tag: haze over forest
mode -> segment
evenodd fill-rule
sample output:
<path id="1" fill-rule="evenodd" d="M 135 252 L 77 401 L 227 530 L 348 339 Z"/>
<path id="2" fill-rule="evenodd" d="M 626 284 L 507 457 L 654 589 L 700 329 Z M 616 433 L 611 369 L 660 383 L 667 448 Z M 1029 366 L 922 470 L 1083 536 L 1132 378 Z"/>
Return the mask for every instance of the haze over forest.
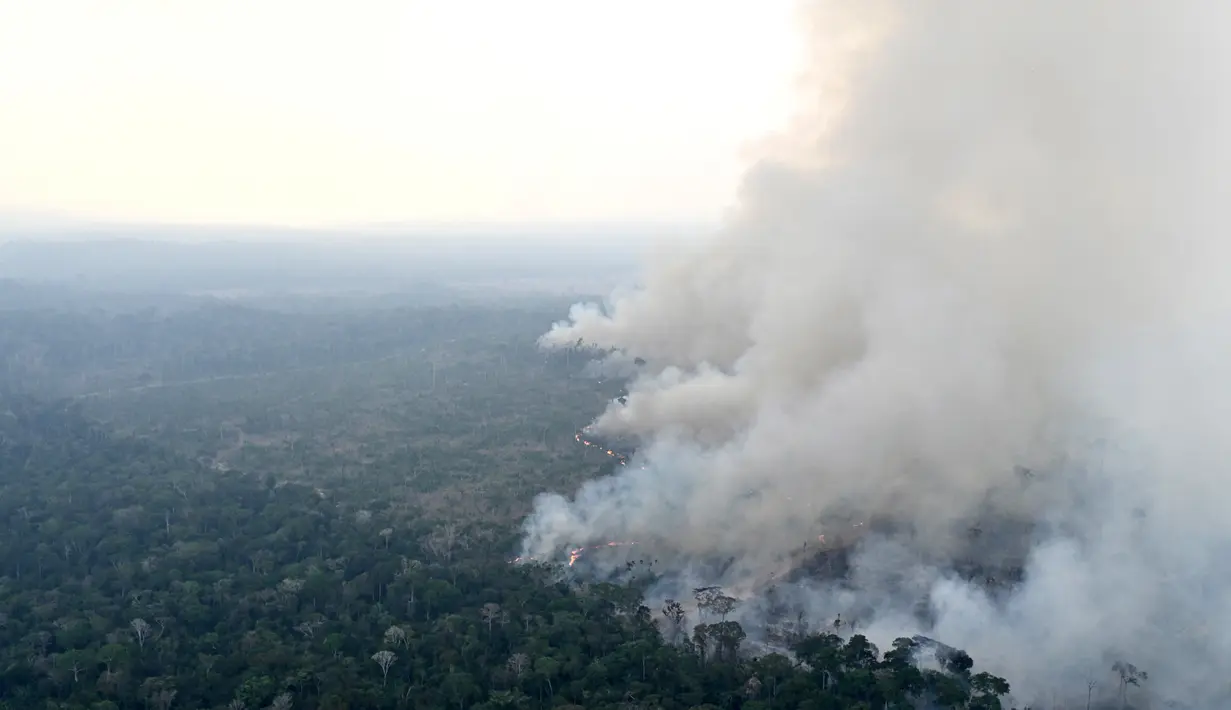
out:
<path id="1" fill-rule="evenodd" d="M 295 229 L 85 224 L 67 227 L 41 225 L 0 229 L 0 277 L 111 290 L 185 290 L 222 295 L 229 292 L 398 292 L 467 284 L 495 289 L 596 293 L 635 279 L 639 259 L 657 242 L 685 243 L 700 232 L 699 228 L 579 225 L 523 226 L 498 228 L 457 225 L 418 229 L 396 228 L 304 231 Z"/>

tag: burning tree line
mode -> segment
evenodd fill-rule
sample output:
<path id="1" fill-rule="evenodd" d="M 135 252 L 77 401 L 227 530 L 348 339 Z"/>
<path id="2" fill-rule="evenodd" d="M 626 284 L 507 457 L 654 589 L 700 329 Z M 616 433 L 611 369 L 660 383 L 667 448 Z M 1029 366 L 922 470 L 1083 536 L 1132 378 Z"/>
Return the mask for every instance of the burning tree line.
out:
<path id="1" fill-rule="evenodd" d="M 1011 687 L 1006 680 L 986 672 L 972 673 L 974 662 L 967 653 L 921 636 L 895 639 L 891 650 L 883 653 L 863 635 L 854 633 L 854 624 L 846 624 L 850 636 L 842 638 L 844 623 L 839 615 L 831 628 L 812 633 L 802 615 L 774 637 L 785 647 L 744 662 L 739 649 L 748 636 L 740 623 L 727 618 L 740 603 L 715 585 L 693 589 L 699 622 L 687 633 L 687 613 L 682 602 L 667 598 L 660 609 L 665 621 L 664 635 L 669 642 L 695 655 L 703 664 L 747 663 L 754 671 L 746 680 L 744 690 L 748 696 L 767 694 L 772 700 L 804 684 L 804 677 L 833 702 L 819 707 L 897 707 L 920 702 L 941 706 L 1001 710 Z"/>

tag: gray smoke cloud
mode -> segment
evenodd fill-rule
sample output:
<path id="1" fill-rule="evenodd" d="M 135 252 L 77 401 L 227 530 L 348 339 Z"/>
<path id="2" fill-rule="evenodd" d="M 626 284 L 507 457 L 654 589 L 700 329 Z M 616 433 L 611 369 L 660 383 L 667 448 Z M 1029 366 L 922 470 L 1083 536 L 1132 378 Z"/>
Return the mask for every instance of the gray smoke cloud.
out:
<path id="1" fill-rule="evenodd" d="M 935 0 L 807 1 L 799 14 L 811 48 L 797 119 L 745 178 L 738 206 L 721 232 L 700 246 L 664 251 L 646 265 L 642 285 L 601 304 L 580 304 L 542 340 L 545 346 L 616 348 L 613 367 L 643 357 L 627 398 L 594 422 L 598 432 L 640 439 L 639 459 L 614 476 L 585 485 L 574 497 L 542 496 L 526 525 L 526 553 L 547 555 L 571 544 L 608 539 L 653 539 L 685 559 L 736 558 L 714 581 L 748 588 L 797 564 L 796 551 L 839 519 L 892 522 L 862 538 L 848 583 L 795 582 L 789 593 L 821 615 L 865 603 L 869 627 L 883 641 L 922 626 L 909 611 L 922 596 L 933 611 L 928 630 L 1014 682 L 1017 698 L 1081 696 L 1090 677 L 1111 688 L 1110 663 L 1125 659 L 1151 672 L 1150 692 L 1203 707 L 1225 707 L 1230 686 L 1221 670 L 1231 658 L 1231 572 L 1219 564 L 1231 547 L 1227 485 L 1231 480 L 1231 288 L 1225 285 L 1231 146 L 1227 136 L 1231 5 L 1193 0 L 966 2 Z M 1006 555 L 1025 571 L 1010 593 L 991 593 L 950 571 L 954 558 L 1007 566 Z M 1030 531 L 969 542 L 968 528 L 1026 521 Z"/>

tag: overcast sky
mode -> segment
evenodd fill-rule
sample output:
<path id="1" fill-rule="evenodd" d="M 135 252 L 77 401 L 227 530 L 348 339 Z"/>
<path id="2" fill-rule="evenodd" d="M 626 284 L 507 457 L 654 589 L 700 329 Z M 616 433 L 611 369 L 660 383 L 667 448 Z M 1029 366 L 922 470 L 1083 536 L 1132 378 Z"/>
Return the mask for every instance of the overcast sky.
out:
<path id="1" fill-rule="evenodd" d="M 519 222 L 570 221 L 714 221 L 732 200 L 749 143 L 785 120 L 797 49 L 790 0 L 131 0 L 0 0 L 0 213 L 56 212 L 110 220 L 257 223 L 302 226 L 415 221 Z"/>

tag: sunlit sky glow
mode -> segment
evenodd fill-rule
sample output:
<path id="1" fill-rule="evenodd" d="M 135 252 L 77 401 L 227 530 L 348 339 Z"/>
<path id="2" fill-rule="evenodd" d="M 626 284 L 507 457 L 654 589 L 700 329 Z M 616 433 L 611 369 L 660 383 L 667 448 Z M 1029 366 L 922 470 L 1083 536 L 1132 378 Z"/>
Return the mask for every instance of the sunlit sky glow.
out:
<path id="1" fill-rule="evenodd" d="M 793 0 L 401 0 L 0 0 L 0 213 L 55 212 L 108 220 L 271 224 L 307 226 L 385 222 L 713 221 L 732 201 L 749 142 L 784 121 L 798 48 L 792 27 Z"/>

